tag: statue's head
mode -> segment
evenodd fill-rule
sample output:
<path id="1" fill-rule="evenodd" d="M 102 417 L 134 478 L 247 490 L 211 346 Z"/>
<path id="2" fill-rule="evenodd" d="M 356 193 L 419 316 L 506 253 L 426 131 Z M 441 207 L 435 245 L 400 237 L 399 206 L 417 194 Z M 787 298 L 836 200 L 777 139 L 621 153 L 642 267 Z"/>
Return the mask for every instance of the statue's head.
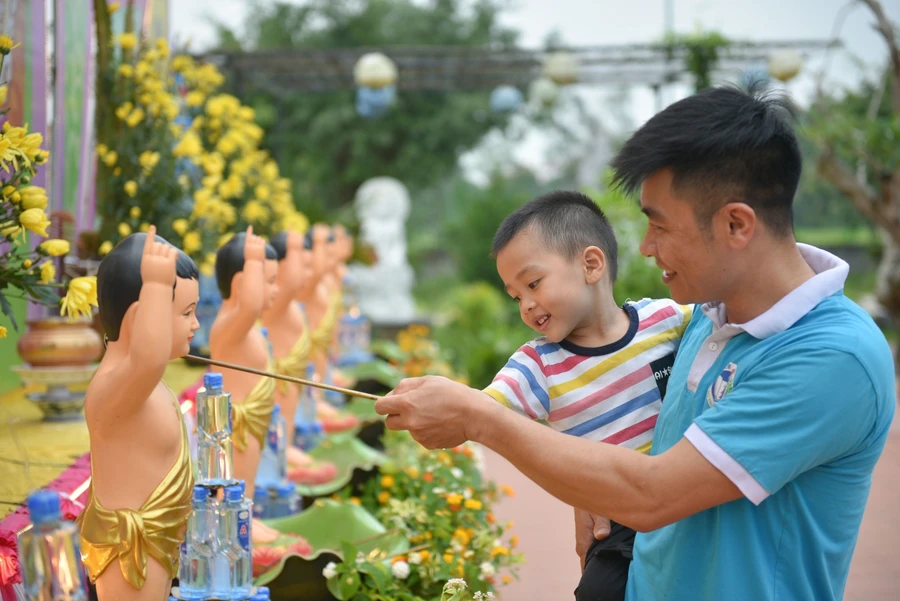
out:
<path id="1" fill-rule="evenodd" d="M 376 177 L 368 180 L 361 185 L 357 191 L 354 202 L 356 211 L 361 221 L 365 222 L 371 220 L 393 220 L 405 222 L 410 210 L 410 200 L 408 191 L 404 184 L 395 178 L 385 177 Z"/>
<path id="2" fill-rule="evenodd" d="M 245 251 L 246 233 L 242 232 L 235 235 L 217 251 L 216 258 L 215 272 L 218 286 L 223 299 L 238 298 L 241 290 L 241 283 L 244 276 Z M 264 298 L 263 310 L 268 309 L 272 302 L 277 291 L 278 256 L 276 251 L 271 244 L 266 244 L 265 251 L 264 274 L 264 287 L 261 292 Z"/>
<path id="3" fill-rule="evenodd" d="M 315 284 L 313 270 L 313 253 L 311 249 L 311 244 L 307 245 L 308 237 L 298 233 L 285 231 L 275 234 L 270 241 L 270 245 L 275 249 L 279 266 L 278 271 L 278 278 L 279 286 L 292 285 L 296 290 L 295 296 L 305 297 L 305 292 Z M 285 261 L 291 244 L 297 244 L 299 249 L 299 260 L 296 266 L 298 272 L 294 274 L 289 273 L 289 264 Z"/>
<path id="4" fill-rule="evenodd" d="M 331 227 L 325 224 L 314 224 L 310 237 L 312 253 L 312 268 L 317 279 L 332 269 L 335 264 L 333 234 Z"/>
<path id="5" fill-rule="evenodd" d="M 353 238 L 348 231 L 343 225 L 338 225 L 334 228 L 336 236 L 339 260 L 344 263 L 350 260 L 353 254 Z"/>
<path id="6" fill-rule="evenodd" d="M 121 338 L 130 339 L 133 322 L 143 284 L 141 274 L 141 262 L 147 235 L 146 233 L 135 233 L 125 238 L 102 260 L 98 270 L 97 278 L 99 317 L 108 341 L 117 342 Z M 199 298 L 199 271 L 193 260 L 177 247 L 176 277 L 172 298 L 172 344 L 171 359 L 181 357 L 189 352 L 190 339 L 199 325 L 196 319 L 195 311 Z M 154 241 L 171 246 L 167 241 L 157 235 Z"/>

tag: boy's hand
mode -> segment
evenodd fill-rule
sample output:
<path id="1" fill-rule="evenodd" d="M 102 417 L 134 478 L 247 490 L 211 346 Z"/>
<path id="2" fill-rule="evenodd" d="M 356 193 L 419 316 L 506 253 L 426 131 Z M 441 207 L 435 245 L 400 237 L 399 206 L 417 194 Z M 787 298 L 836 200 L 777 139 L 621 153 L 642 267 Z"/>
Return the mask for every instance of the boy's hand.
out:
<path id="1" fill-rule="evenodd" d="M 597 515 L 596 516 L 578 508 L 574 509 L 575 522 L 576 544 L 576 553 L 578 554 L 582 571 L 585 567 L 587 553 L 594 540 L 601 540 L 606 538 L 610 533 L 610 520 L 605 517 Z"/>

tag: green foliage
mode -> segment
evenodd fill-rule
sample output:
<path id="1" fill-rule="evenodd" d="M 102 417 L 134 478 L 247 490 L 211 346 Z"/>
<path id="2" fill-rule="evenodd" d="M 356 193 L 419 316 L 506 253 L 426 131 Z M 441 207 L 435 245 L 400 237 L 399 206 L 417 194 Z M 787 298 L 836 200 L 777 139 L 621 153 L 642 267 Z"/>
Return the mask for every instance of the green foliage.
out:
<path id="1" fill-rule="evenodd" d="M 299 184 L 296 193 L 300 206 L 315 221 L 351 200 L 357 188 L 364 180 L 376 176 L 396 176 L 415 191 L 433 184 L 455 171 L 460 154 L 476 145 L 487 131 L 504 123 L 505 118 L 489 112 L 489 92 L 456 91 L 452 93 L 401 90 L 389 115 L 372 122 L 356 115 L 354 91 L 292 94 L 254 82 L 235 82 L 235 93 L 256 109 L 266 130 L 266 140 L 285 174 Z M 498 24 L 500 5 L 492 0 L 480 0 L 472 6 L 456 0 L 440 0 L 424 3 L 402 0 L 367 0 L 359 2 L 340 0 L 311 0 L 299 6 L 288 2 L 255 3 L 247 27 L 247 50 L 326 49 L 402 45 L 490 46 L 500 48 L 514 45 L 516 34 Z M 220 47 L 233 51 L 236 36 L 220 25 Z"/>
<path id="2" fill-rule="evenodd" d="M 720 51 L 730 46 L 730 41 L 719 32 L 698 32 L 693 34 L 676 34 L 667 36 L 664 41 L 664 45 L 671 54 L 677 49 L 684 50 L 685 70 L 694 76 L 696 92 L 712 86 L 712 74 L 718 63 Z"/>

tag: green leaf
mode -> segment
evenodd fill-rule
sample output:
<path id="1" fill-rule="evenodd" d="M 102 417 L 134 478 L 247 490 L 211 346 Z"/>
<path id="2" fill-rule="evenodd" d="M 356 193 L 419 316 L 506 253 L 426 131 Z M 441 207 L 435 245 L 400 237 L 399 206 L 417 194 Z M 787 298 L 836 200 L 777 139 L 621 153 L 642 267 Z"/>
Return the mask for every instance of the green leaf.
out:
<path id="1" fill-rule="evenodd" d="M 356 547 L 351 543 L 347 541 L 341 541 L 340 544 L 344 562 L 350 565 L 354 564 L 355 562 L 358 551 Z"/>
<path id="2" fill-rule="evenodd" d="M 15 331 L 18 332 L 18 325 L 14 313 L 13 309 L 3 294 L 0 294 L 0 308 L 3 312 L 9 319 Z"/>
<path id="3" fill-rule="evenodd" d="M 343 576 L 337 579 L 340 593 L 340 599 L 349 599 L 356 593 L 360 586 L 361 582 L 358 572 L 353 572 L 353 573 Z"/>
<path id="4" fill-rule="evenodd" d="M 339 576 L 334 578 L 327 580 L 326 585 L 330 593 L 336 598 L 340 601 L 345 601 L 343 600 L 348 599 L 342 595 L 342 590 L 340 585 L 340 581 L 343 576 Z"/>
<path id="5" fill-rule="evenodd" d="M 386 592 L 390 586 L 390 577 L 386 572 L 386 568 L 381 564 L 364 563 L 360 568 L 360 572 L 367 574 L 375 583 L 376 588 L 381 592 Z"/>

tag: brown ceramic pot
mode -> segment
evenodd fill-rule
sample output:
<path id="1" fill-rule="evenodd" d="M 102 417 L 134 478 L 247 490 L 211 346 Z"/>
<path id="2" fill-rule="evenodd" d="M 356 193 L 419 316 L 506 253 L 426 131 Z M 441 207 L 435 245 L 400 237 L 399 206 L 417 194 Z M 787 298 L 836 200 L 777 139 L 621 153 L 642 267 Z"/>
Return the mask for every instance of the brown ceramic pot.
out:
<path id="1" fill-rule="evenodd" d="M 19 340 L 17 346 L 18 353 L 24 362 L 35 367 L 70 366 L 86 365 L 98 361 L 103 350 L 102 340 L 97 331 L 93 329 L 91 320 L 82 318 L 72 321 L 63 317 L 49 317 L 28 322 L 28 330 Z"/>

